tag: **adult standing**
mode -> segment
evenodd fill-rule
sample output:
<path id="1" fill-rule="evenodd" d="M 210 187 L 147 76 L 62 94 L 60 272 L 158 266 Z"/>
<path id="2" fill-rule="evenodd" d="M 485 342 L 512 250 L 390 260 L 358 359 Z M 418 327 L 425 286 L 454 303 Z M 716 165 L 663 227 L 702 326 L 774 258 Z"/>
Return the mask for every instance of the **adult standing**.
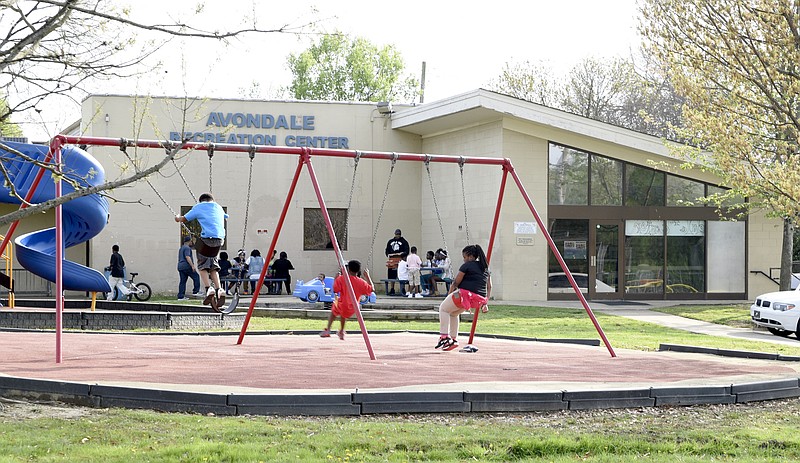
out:
<path id="1" fill-rule="evenodd" d="M 281 279 L 285 283 L 287 294 L 291 295 L 292 293 L 290 285 L 291 279 L 289 271 L 294 269 L 292 263 L 288 260 L 286 251 L 281 251 L 279 257 L 273 264 L 272 266 L 276 279 Z M 281 284 L 279 281 L 277 290 L 277 294 L 280 294 L 281 290 Z"/>
<path id="2" fill-rule="evenodd" d="M 395 232 L 394 237 L 387 242 L 385 253 L 389 259 L 387 262 L 387 277 L 389 280 L 397 280 L 397 266 L 403 254 L 408 254 L 410 251 L 409 243 L 402 237 L 402 233 L 400 229 L 396 229 Z M 395 282 L 391 281 L 390 286 L 390 291 L 389 295 L 395 295 Z"/>
<path id="3" fill-rule="evenodd" d="M 110 301 L 114 299 L 115 287 L 123 296 L 127 296 L 129 293 L 128 289 L 124 287 L 125 265 L 124 259 L 119 252 L 119 246 L 115 244 L 112 247 L 112 252 L 109 269 L 110 269 L 109 283 L 112 289 L 107 296 L 107 300 Z"/>
<path id="4" fill-rule="evenodd" d="M 178 300 L 190 300 L 185 294 L 187 280 L 191 278 L 193 282 L 193 294 L 196 295 L 200 293 L 200 277 L 196 270 L 196 266 L 193 259 L 192 252 L 191 236 L 184 236 L 183 243 L 179 250 L 177 268 L 179 275 Z"/>

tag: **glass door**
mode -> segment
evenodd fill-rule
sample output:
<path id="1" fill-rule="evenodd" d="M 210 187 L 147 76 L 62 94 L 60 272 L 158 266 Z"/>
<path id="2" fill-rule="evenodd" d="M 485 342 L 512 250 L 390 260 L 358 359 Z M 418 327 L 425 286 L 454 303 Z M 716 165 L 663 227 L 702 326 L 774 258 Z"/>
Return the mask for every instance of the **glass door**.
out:
<path id="1" fill-rule="evenodd" d="M 590 227 L 590 257 L 588 277 L 589 287 L 589 299 L 622 299 L 622 293 L 620 283 L 620 237 L 621 221 L 592 220 Z"/>

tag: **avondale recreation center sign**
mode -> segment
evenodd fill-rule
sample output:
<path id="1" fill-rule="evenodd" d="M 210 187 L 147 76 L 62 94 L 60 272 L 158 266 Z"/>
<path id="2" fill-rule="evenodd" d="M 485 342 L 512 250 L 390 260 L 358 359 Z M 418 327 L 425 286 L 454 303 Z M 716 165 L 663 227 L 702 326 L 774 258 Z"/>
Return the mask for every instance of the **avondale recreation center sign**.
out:
<path id="1" fill-rule="evenodd" d="M 279 135 L 282 146 L 343 149 L 349 149 L 349 137 L 302 135 L 295 133 L 282 134 L 282 131 L 300 132 L 315 131 L 315 116 L 282 115 L 264 114 L 211 112 L 208 117 L 206 123 L 207 130 L 200 132 L 170 132 L 170 141 L 180 141 L 184 140 L 203 143 L 238 144 L 278 146 Z M 249 133 L 240 132 L 241 129 L 248 129 Z"/>

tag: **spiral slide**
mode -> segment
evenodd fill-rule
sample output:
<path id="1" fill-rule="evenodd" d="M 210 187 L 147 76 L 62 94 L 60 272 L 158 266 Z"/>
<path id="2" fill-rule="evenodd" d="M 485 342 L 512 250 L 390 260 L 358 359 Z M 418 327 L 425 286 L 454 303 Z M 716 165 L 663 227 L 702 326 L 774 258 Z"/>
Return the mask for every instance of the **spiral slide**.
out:
<path id="1" fill-rule="evenodd" d="M 62 234 L 65 248 L 80 244 L 94 237 L 104 228 L 108 218 L 108 202 L 99 195 L 95 194 L 78 198 L 62 205 Z M 56 229 L 54 227 L 19 236 L 15 239 L 17 260 L 26 270 L 55 283 L 55 247 Z M 78 181 L 87 187 L 102 184 L 104 180 L 104 171 L 101 165 L 88 153 L 76 147 L 66 145 L 62 150 L 61 156 L 65 177 Z M 63 289 L 68 290 L 107 292 L 111 290 L 108 281 L 100 271 L 64 259 L 62 270 Z M 27 194 L 39 170 L 37 166 L 13 153 L 0 149 L 0 156 L 19 195 L 23 197 Z M 46 171 L 30 201 L 34 204 L 53 199 L 55 195 L 55 184 Z M 3 142 L 7 146 L 37 160 L 44 160 L 49 148 L 43 145 Z M 22 203 L 16 197 L 9 194 L 11 188 L 0 183 L 0 202 L 15 204 Z M 76 189 L 65 181 L 62 185 L 62 196 L 70 193 Z"/>

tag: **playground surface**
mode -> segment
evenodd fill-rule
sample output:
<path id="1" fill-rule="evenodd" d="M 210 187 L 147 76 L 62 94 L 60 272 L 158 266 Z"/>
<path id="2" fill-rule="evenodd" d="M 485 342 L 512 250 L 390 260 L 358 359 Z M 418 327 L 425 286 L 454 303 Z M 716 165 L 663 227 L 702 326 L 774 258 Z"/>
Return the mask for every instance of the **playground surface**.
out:
<path id="1" fill-rule="evenodd" d="M 665 405 L 668 396 L 676 404 L 703 403 L 731 403 L 744 400 L 736 392 L 752 393 L 754 383 L 759 396 L 750 395 L 748 401 L 800 395 L 798 376 L 800 362 L 736 358 L 679 352 L 651 352 L 617 349 L 613 359 L 605 346 L 483 338 L 476 338 L 477 353 L 434 351 L 437 335 L 404 332 L 369 335 L 376 359 L 370 360 L 362 335 L 348 332 L 345 341 L 308 334 L 247 334 L 241 345 L 236 345 L 238 335 L 132 334 L 64 333 L 62 342 L 63 362 L 55 362 L 55 334 L 51 332 L 8 332 L 0 336 L 4 360 L 0 365 L 0 392 L 19 390 L 57 395 L 75 395 L 77 401 L 103 406 L 123 406 L 230 414 L 249 413 L 284 414 L 350 414 L 395 412 L 548 409 Z M 260 398 L 242 409 L 241 397 Z M 475 394 L 481 394 L 480 406 L 475 403 Z M 496 394 L 490 401 L 485 394 Z M 302 396 L 301 406 L 294 402 Z"/>

